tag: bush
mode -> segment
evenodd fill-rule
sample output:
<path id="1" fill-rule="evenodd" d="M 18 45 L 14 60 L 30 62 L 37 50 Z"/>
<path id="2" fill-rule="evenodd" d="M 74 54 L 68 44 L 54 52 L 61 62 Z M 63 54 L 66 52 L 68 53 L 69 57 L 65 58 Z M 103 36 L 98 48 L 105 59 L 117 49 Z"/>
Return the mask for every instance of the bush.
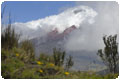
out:
<path id="1" fill-rule="evenodd" d="M 10 58 L 6 59 L 7 60 L 3 62 L 3 60 L 1 66 L 2 73 L 2 77 L 7 78 L 12 78 L 12 74 L 13 76 L 14 71 L 24 66 L 24 63 L 23 62 L 16 58 L 15 58 L 8 59 Z"/>
<path id="2" fill-rule="evenodd" d="M 72 56 L 69 56 L 69 58 L 67 58 L 65 69 L 68 71 L 73 65 L 74 63 L 72 59 Z"/>
<path id="3" fill-rule="evenodd" d="M 118 78 L 118 74 L 108 74 L 104 76 L 104 79 L 114 79 Z"/>
<path id="4" fill-rule="evenodd" d="M 27 62 L 29 62 L 34 61 L 35 57 L 34 54 L 35 56 L 33 44 L 28 40 L 25 40 L 20 43 L 21 50 L 22 48 L 25 52 L 26 58 L 28 59 Z"/>
<path id="5" fill-rule="evenodd" d="M 64 50 L 63 52 L 61 51 L 59 50 L 61 49 L 58 50 L 57 51 L 55 47 L 53 50 L 53 52 L 54 64 L 57 66 L 62 66 L 64 64 L 65 54 L 66 54 Z"/>
<path id="6" fill-rule="evenodd" d="M 48 55 L 44 53 L 41 53 L 39 58 L 38 59 L 39 61 L 48 62 L 52 62 L 53 63 L 54 62 L 53 57 Z"/>
<path id="7" fill-rule="evenodd" d="M 5 49 L 12 49 L 14 47 L 18 47 L 18 41 L 20 37 L 20 35 L 16 34 L 13 28 L 12 29 L 10 24 L 9 24 L 4 31 L 5 32 L 2 32 L 1 38 L 1 42 L 2 46 L 1 47 Z"/>
<path id="8" fill-rule="evenodd" d="M 1 52 L 1 59 L 2 61 L 6 60 L 9 56 L 9 54 L 7 50 L 2 49 Z"/>
<path id="9" fill-rule="evenodd" d="M 38 71 L 34 68 L 30 69 L 32 68 L 27 68 L 29 69 L 24 69 L 22 73 L 21 74 L 21 78 L 24 79 L 35 79 L 39 78 L 39 76 L 36 72 Z"/>
<path id="10" fill-rule="evenodd" d="M 117 67 L 119 64 L 119 59 L 118 46 L 117 39 L 117 35 L 112 36 L 113 35 L 111 35 L 107 37 L 105 36 L 104 35 L 103 39 L 105 46 L 104 50 L 101 49 L 97 51 L 99 52 L 97 53 L 103 61 L 104 63 L 108 68 L 110 72 L 116 74 L 114 73 L 118 73 L 118 68 Z"/>

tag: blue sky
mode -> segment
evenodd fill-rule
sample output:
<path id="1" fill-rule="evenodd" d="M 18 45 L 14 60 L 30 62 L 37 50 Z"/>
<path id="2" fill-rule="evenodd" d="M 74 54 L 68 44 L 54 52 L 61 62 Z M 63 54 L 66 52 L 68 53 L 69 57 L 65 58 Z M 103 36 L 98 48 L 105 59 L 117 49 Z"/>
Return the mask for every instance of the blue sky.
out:
<path id="1" fill-rule="evenodd" d="M 50 2 L 46 1 L 40 2 L 42 1 L 36 1 L 38 2 L 32 1 L 27 2 L 25 1 L 6 1 L 2 3 L 2 10 L 3 8 L 6 4 L 5 15 L 9 15 L 8 14 L 10 11 L 13 19 L 14 17 L 15 22 L 25 22 L 33 20 L 38 20 L 36 19 L 44 18 L 44 17 L 52 15 L 57 14 L 63 9 L 66 7 L 70 7 L 75 6 L 75 2 L 71 1 L 59 1 L 61 2 L 57 1 L 52 1 Z"/>

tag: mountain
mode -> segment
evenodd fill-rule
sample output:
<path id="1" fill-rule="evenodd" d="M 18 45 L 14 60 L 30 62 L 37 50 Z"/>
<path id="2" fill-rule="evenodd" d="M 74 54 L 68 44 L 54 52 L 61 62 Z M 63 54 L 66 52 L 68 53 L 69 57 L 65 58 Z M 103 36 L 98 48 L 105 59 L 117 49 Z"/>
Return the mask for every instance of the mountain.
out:
<path id="1" fill-rule="evenodd" d="M 68 35 L 69 35 L 69 33 L 76 29 L 77 29 L 75 25 L 72 25 L 72 26 L 66 29 L 61 33 L 58 32 L 57 28 L 54 30 L 48 33 L 47 36 L 48 40 L 58 40 L 62 39 Z"/>
<path id="2" fill-rule="evenodd" d="M 70 33 L 76 29 L 77 29 L 75 25 L 72 25 L 72 26 L 64 30 L 63 33 L 59 33 L 57 29 L 57 28 L 54 30 L 46 34 L 46 36 L 40 37 L 38 37 L 30 40 L 33 42 L 33 43 L 36 50 L 35 49 L 36 52 L 37 57 L 39 54 L 39 52 L 48 53 L 52 53 L 53 48 L 56 48 L 54 47 L 64 49 L 64 41 L 66 37 L 67 39 L 67 35 L 68 37 Z"/>

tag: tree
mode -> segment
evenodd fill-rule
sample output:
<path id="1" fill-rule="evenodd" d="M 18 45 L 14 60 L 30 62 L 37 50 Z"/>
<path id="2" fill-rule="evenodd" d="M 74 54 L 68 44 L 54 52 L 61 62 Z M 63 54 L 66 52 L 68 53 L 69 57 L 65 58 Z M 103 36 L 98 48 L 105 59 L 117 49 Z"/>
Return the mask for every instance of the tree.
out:
<path id="1" fill-rule="evenodd" d="M 33 61 L 35 57 L 34 54 L 35 50 L 34 52 L 34 48 L 33 45 L 30 40 L 25 40 L 20 43 L 20 47 L 26 52 L 26 56 L 28 57 L 28 61 Z"/>
<path id="2" fill-rule="evenodd" d="M 72 56 L 69 56 L 67 59 L 66 63 L 65 68 L 67 71 L 72 67 L 74 63 L 72 59 Z"/>
<path id="3" fill-rule="evenodd" d="M 57 66 L 62 66 L 64 62 L 66 52 L 65 54 L 65 51 L 61 52 L 63 51 L 60 51 L 60 49 L 58 50 L 57 51 L 55 47 L 53 50 L 53 52 L 54 64 Z"/>
<path id="4" fill-rule="evenodd" d="M 118 44 L 116 40 L 117 39 L 117 35 L 112 36 L 111 34 L 110 36 L 106 37 L 105 35 L 103 38 L 103 39 L 105 46 L 103 51 L 102 49 L 98 50 L 97 56 L 98 55 L 99 55 L 103 61 L 104 63 L 108 68 L 111 73 L 116 73 L 117 71 L 117 67 L 119 63 L 119 59 L 118 48 Z"/>
<path id="5" fill-rule="evenodd" d="M 18 43 L 20 36 L 20 35 L 15 33 L 15 31 L 12 27 L 11 22 L 11 14 L 9 13 L 8 25 L 7 26 L 3 26 L 2 24 L 2 28 L 6 28 L 2 31 L 1 40 L 2 47 L 1 45 L 1 47 L 5 49 L 12 49 L 14 47 L 18 47 Z M 3 12 L 1 14 L 1 20 L 3 20 L 4 10 L 5 12 L 5 8 L 4 6 Z"/>
<path id="6" fill-rule="evenodd" d="M 20 35 L 16 34 L 14 30 L 14 29 L 11 28 L 11 26 L 8 26 L 4 31 L 1 36 L 1 40 L 2 48 L 7 49 L 12 49 L 14 47 L 18 47 L 18 41 L 20 37 Z"/>

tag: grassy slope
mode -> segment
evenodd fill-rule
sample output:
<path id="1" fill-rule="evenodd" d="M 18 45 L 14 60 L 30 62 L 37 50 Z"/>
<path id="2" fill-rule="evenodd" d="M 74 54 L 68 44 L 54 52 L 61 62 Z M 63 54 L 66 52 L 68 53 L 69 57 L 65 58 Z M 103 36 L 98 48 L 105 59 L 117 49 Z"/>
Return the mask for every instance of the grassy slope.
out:
<path id="1" fill-rule="evenodd" d="M 4 78 L 28 78 L 26 79 L 31 78 L 39 78 L 43 79 L 41 78 L 50 79 L 48 78 L 55 79 L 95 79 L 110 78 L 114 78 L 118 77 L 118 74 L 112 75 L 114 74 L 110 74 L 103 76 L 98 75 L 91 71 L 84 72 L 72 71 L 67 72 L 69 74 L 66 74 L 66 72 L 63 67 L 61 66 L 62 67 L 56 66 L 54 65 L 52 56 L 50 56 L 42 54 L 40 57 L 40 59 L 36 59 L 32 61 L 25 62 L 25 61 L 27 58 L 27 56 L 23 56 L 24 52 L 25 54 L 24 50 L 16 48 L 11 50 L 4 50 L 3 48 L 1 52 L 2 56 L 2 60 L 1 64 L 2 76 Z M 19 55 L 16 55 L 17 54 Z"/>

